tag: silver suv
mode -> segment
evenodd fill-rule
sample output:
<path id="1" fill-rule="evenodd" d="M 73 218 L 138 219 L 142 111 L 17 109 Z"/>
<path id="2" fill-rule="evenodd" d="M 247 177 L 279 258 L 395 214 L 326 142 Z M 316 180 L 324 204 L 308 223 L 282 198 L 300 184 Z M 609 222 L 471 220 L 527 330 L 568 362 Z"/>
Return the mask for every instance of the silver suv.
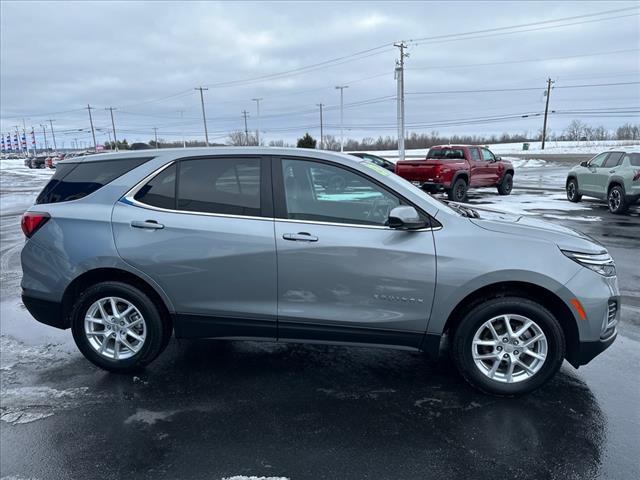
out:
<path id="1" fill-rule="evenodd" d="M 97 155 L 60 162 L 54 176 L 22 219 L 27 240 L 22 253 L 24 304 L 38 321 L 63 329 L 70 328 L 79 349 L 91 362 L 110 371 L 125 372 L 145 366 L 160 354 L 173 334 L 179 338 L 217 338 L 396 346 L 438 355 L 443 334 L 449 335 L 453 358 L 464 379 L 485 392 L 509 396 L 529 392 L 551 379 L 565 358 L 575 367 L 586 364 L 615 341 L 620 300 L 614 263 L 604 247 L 575 231 L 525 218 L 472 210 L 465 206 L 441 203 L 386 169 L 348 156 L 313 150 L 256 148 L 215 148 L 147 151 Z M 339 187 L 326 188 L 328 178 L 342 177 Z"/>

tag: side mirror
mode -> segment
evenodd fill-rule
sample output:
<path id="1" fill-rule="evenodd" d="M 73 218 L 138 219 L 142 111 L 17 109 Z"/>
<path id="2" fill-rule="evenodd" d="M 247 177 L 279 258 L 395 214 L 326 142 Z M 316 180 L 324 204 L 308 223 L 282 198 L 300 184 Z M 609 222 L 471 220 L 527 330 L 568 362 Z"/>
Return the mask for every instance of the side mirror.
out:
<path id="1" fill-rule="evenodd" d="M 502 157 L 500 156 L 496 156 L 495 159 L 496 162 L 502 161 Z"/>
<path id="2" fill-rule="evenodd" d="M 423 228 L 427 225 L 413 206 L 399 206 L 392 209 L 389 215 L 387 224 L 390 228 L 402 230 L 410 230 Z"/>
<path id="3" fill-rule="evenodd" d="M 584 167 L 588 167 L 588 161 L 582 161 L 580 164 L 580 166 Z"/>

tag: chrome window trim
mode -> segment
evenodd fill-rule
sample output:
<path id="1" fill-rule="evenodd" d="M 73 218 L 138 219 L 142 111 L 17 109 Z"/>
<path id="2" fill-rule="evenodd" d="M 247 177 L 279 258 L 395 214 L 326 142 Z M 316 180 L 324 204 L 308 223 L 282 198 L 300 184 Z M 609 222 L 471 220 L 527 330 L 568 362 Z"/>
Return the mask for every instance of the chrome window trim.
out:
<path id="1" fill-rule="evenodd" d="M 395 231 L 404 231 L 419 232 L 440 230 L 443 227 L 428 227 L 412 230 L 406 230 L 394 229 L 390 227 L 381 225 L 374 225 L 356 224 L 333 222 L 328 222 L 308 220 L 290 219 L 277 217 L 274 220 L 279 223 L 293 223 L 322 225 L 344 227 L 349 227 L 384 230 Z"/>
<path id="2" fill-rule="evenodd" d="M 130 204 L 137 207 L 168 213 L 184 214 L 217 217 L 256 220 L 277 222 L 281 223 L 285 222 L 305 224 L 311 224 L 332 226 L 347 227 L 396 231 L 403 231 L 380 225 L 370 225 L 304 220 L 289 219 L 276 217 L 262 217 L 232 214 L 227 214 L 181 210 L 167 209 L 147 204 L 139 201 L 134 198 L 138 191 L 153 178 L 158 175 L 167 168 L 177 163 L 177 160 L 173 160 L 157 169 L 146 176 L 121 197 Z M 427 227 L 408 231 L 416 232 L 435 231 L 442 230 L 441 226 L 436 227 Z"/>

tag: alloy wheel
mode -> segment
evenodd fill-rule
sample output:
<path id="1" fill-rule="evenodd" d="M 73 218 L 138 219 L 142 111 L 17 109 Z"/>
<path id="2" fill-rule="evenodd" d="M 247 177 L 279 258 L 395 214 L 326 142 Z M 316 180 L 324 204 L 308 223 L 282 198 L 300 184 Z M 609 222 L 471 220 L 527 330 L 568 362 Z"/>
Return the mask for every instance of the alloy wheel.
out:
<path id="1" fill-rule="evenodd" d="M 610 191 L 609 196 L 609 206 L 612 212 L 613 211 L 617 211 L 620 207 L 622 198 L 621 199 L 621 194 L 619 190 L 616 188 L 614 188 Z"/>
<path id="2" fill-rule="evenodd" d="M 130 358 L 137 354 L 144 345 L 147 333 L 147 328 L 144 318 L 136 306 L 124 299 L 117 297 L 104 297 L 93 303 L 86 312 L 84 323 L 84 332 L 91 347 L 103 357 L 113 360 L 122 360 Z"/>
<path id="3" fill-rule="evenodd" d="M 529 379 L 538 373 L 544 365 L 548 350 L 548 343 L 545 334 L 536 322 L 522 315 L 506 314 L 494 317 L 484 323 L 477 329 L 472 342 L 472 355 L 475 365 L 482 374 L 493 380 L 504 383 L 518 383 Z"/>

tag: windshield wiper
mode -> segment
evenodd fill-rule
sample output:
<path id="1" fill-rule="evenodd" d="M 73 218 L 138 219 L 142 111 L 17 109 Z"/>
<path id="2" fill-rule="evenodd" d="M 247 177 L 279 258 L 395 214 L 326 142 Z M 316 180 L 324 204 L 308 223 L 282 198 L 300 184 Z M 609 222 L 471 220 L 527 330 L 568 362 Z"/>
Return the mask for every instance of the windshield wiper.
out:
<path id="1" fill-rule="evenodd" d="M 455 210 L 463 216 L 469 218 L 480 218 L 480 214 L 475 210 L 471 208 L 452 202 L 448 201 L 443 202 Z"/>

